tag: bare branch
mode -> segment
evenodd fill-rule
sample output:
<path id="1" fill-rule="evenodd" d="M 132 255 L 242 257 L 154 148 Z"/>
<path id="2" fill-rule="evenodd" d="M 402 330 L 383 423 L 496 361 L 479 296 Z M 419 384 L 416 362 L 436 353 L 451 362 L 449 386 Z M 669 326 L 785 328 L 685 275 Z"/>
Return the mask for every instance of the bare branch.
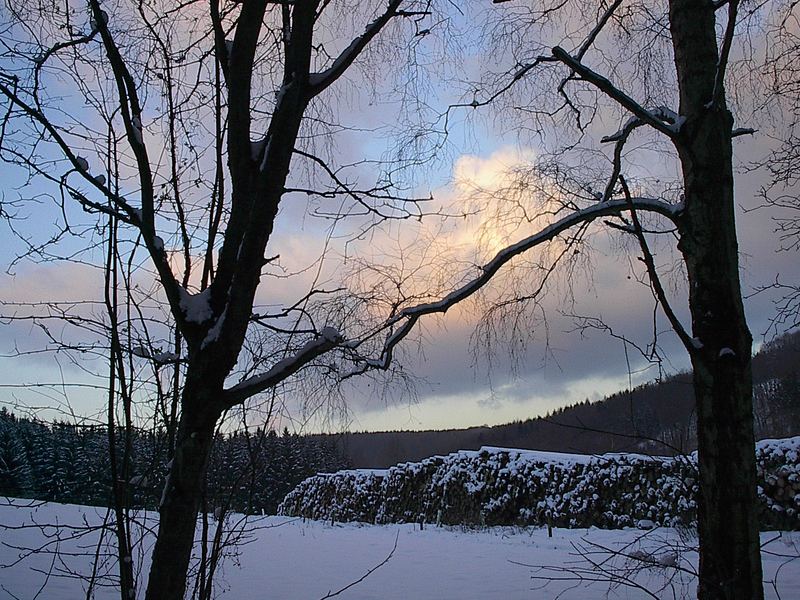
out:
<path id="1" fill-rule="evenodd" d="M 417 320 L 424 315 L 438 313 L 446 313 L 450 308 L 473 295 L 487 284 L 501 268 L 515 257 L 556 237 L 575 226 L 589 223 L 598 218 L 617 215 L 631 208 L 656 213 L 675 221 L 683 206 L 670 204 L 661 200 L 649 198 L 632 198 L 599 203 L 577 211 L 546 227 L 537 233 L 499 251 L 493 259 L 480 268 L 481 274 L 438 301 L 406 308 L 387 322 L 387 327 L 392 327 L 402 321 L 402 325 L 387 337 L 381 355 L 378 359 L 368 359 L 364 368 L 355 372 L 363 372 L 370 368 L 388 369 L 393 351 L 397 344 L 409 334 Z"/>
<path id="2" fill-rule="evenodd" d="M 39 124 L 59 147 L 73 167 L 73 170 L 81 175 L 85 181 L 97 189 L 115 205 L 120 207 L 125 212 L 118 212 L 90 200 L 70 187 L 70 194 L 76 200 L 85 206 L 106 214 L 112 214 L 131 224 L 141 226 L 140 213 L 123 198 L 113 193 L 98 179 L 92 176 L 87 167 L 85 159 L 77 155 L 61 134 L 59 130 L 41 111 L 22 100 L 16 92 L 0 82 L 0 92 L 8 98 L 11 104 L 21 109 L 26 115 Z M 43 175 L 53 180 L 53 176 L 43 171 Z M 62 176 L 60 183 L 65 186 L 65 180 Z"/>
<path id="3" fill-rule="evenodd" d="M 379 563 L 370 569 L 360 578 L 348 584 L 335 592 L 330 592 L 321 598 L 320 600 L 325 600 L 332 598 L 341 594 L 347 590 L 362 582 L 374 572 L 387 563 L 393 556 L 397 547 L 399 536 L 399 531 L 398 531 L 392 548 L 388 555 Z"/>
<path id="4" fill-rule="evenodd" d="M 649 248 L 631 196 L 630 191 L 624 177 L 620 175 L 619 179 L 626 199 L 629 203 L 634 232 L 639 242 L 648 274 L 654 293 L 674 331 L 678 336 L 690 355 L 697 350 L 694 340 L 688 333 L 673 310 L 666 295 L 656 268 L 654 258 Z"/>
<path id="5" fill-rule="evenodd" d="M 625 124 L 621 130 L 611 135 L 602 138 L 600 143 L 615 142 L 612 173 L 602 197 L 603 202 L 611 199 L 617 181 L 620 176 L 621 171 L 622 153 L 625 143 L 633 130 L 640 126 L 644 125 L 644 122 L 637 117 L 631 117 Z"/>
<path id="6" fill-rule="evenodd" d="M 738 137 L 746 135 L 753 135 L 758 131 L 753 128 L 746 128 L 736 128 L 732 130 L 731 135 L 732 138 Z"/>
<path id="7" fill-rule="evenodd" d="M 336 186 L 332 191 L 324 191 L 296 188 L 288 188 L 284 191 L 290 192 L 294 191 L 322 197 L 334 197 L 340 194 L 346 195 L 363 207 L 366 212 L 374 214 L 382 219 L 404 219 L 421 216 L 421 210 L 414 211 L 389 203 L 393 201 L 419 208 L 418 204 L 432 200 L 431 196 L 424 198 L 411 198 L 389 193 L 392 186 L 392 182 L 366 190 L 359 190 L 354 188 L 339 176 L 339 169 L 335 170 L 322 159 L 305 151 L 295 149 L 294 153 L 309 159 L 321 167 Z M 336 212 L 330 215 L 333 218 L 341 218 L 342 212 Z M 365 199 L 376 200 L 384 205 L 372 204 Z"/>
<path id="8" fill-rule="evenodd" d="M 677 123 L 672 125 L 655 115 L 618 88 L 606 78 L 587 67 L 560 47 L 556 46 L 552 50 L 553 56 L 564 64 L 586 81 L 592 84 L 609 97 L 617 102 L 645 123 L 671 138 L 677 133 Z"/>
<path id="9" fill-rule="evenodd" d="M 730 51 L 732 44 L 737 20 L 739 0 L 727 0 L 728 8 L 728 20 L 717 65 L 717 71 L 715 76 L 714 87 L 709 106 L 716 106 L 723 97 L 724 83 L 725 72 L 728 64 Z"/>
<path id="10" fill-rule="evenodd" d="M 598 23 L 581 46 L 575 56 L 578 61 L 582 60 L 584 56 L 613 15 L 616 10 L 621 4 L 623 0 L 615 0 L 611 6 L 604 13 Z"/>
<path id="11" fill-rule="evenodd" d="M 108 28 L 108 15 L 101 8 L 98 0 L 90 0 L 94 26 L 99 30 L 112 70 L 117 89 L 119 106 L 129 143 L 135 157 L 141 190 L 141 212 L 139 216 L 139 227 L 146 246 L 158 273 L 177 323 L 182 328 L 187 324 L 181 307 L 181 289 L 168 262 L 162 239 L 156 236 L 153 179 L 147 149 L 144 143 L 142 117 L 142 107 L 134 80 Z"/>

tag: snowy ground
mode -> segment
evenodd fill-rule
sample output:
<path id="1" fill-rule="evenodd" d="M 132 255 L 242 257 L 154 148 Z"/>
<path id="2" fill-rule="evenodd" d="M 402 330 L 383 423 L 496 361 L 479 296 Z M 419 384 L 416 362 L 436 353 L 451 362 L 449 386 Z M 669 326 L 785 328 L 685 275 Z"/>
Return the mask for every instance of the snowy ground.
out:
<path id="1" fill-rule="evenodd" d="M 371 569 L 385 562 L 363 580 L 335 597 L 346 599 L 530 599 L 667 598 L 692 597 L 694 589 L 690 573 L 696 563 L 696 554 L 684 549 L 694 541 L 684 533 L 668 529 L 650 531 L 556 530 L 550 539 L 544 529 L 493 528 L 479 531 L 404 525 L 381 526 L 309 522 L 281 517 L 249 519 L 237 557 L 228 558 L 219 581 L 219 596 L 232 600 L 259 598 L 290 599 L 320 599 L 362 578 Z M 87 581 L 64 574 L 91 575 L 91 557 L 96 550 L 99 531 L 86 527 L 103 523 L 104 509 L 0 499 L 0 599 L 72 600 L 86 597 Z M 767 598 L 800 599 L 800 533 L 764 533 L 764 561 Z M 101 586 L 96 588 L 95 599 L 118 598 L 118 592 Z M 153 537 L 147 536 L 137 554 L 146 556 Z M 143 516 L 142 531 L 154 526 L 153 514 Z M 136 559 L 137 568 L 147 570 L 146 558 Z M 98 572 L 115 568 L 110 560 Z M 628 569 L 636 565 L 638 573 L 634 578 Z M 61 524 L 61 532 L 44 524 Z M 34 523 L 44 527 L 17 527 Z M 591 570 L 589 560 L 600 566 Z M 24 549 L 39 549 L 33 555 Z"/>

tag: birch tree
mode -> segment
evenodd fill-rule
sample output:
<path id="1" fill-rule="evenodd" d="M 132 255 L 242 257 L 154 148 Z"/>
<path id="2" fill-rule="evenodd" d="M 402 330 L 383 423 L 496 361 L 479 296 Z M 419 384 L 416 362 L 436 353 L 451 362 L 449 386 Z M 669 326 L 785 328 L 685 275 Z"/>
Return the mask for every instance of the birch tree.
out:
<path id="1" fill-rule="evenodd" d="M 222 415 L 256 395 L 275 389 L 331 351 L 352 352 L 344 343 L 342 311 L 313 319 L 307 308 L 309 299 L 334 294 L 312 283 L 308 292 L 270 312 L 256 310 L 256 294 L 266 270 L 279 260 L 267 252 L 285 196 L 293 193 L 322 199 L 316 210 L 334 222 L 354 213 L 365 223 L 420 215 L 420 204 L 392 180 L 391 168 L 375 166 L 371 185 L 356 185 L 344 161 L 328 160 L 323 137 L 338 128 L 330 94 L 357 66 L 369 65 L 377 54 L 412 52 L 431 30 L 429 1 L 390 0 L 373 3 L 257 0 L 175 4 L 88 0 L 88 7 L 77 3 L 5 4 L 0 92 L 4 101 L 0 151 L 4 160 L 21 169 L 37 200 L 50 194 L 62 216 L 53 239 L 87 245 L 77 234 L 75 206 L 96 217 L 98 232 L 108 225 L 116 237 L 109 259 L 141 266 L 144 251 L 157 285 L 142 298 L 165 302 L 174 327 L 171 348 L 164 352 L 115 344 L 115 357 L 124 351 L 174 368 L 172 405 L 163 407 L 166 421 L 175 420 L 172 458 L 159 509 L 160 518 L 146 593 L 147 599 L 183 599 L 198 512 L 214 433 Z M 270 334 L 267 349 L 242 372 L 243 346 L 254 326 Z M 137 589 L 129 568 L 122 571 L 122 597 L 134 597 Z M 52 244 L 28 247 L 29 257 L 48 257 Z M 294 163 L 315 174 L 304 187 Z M 30 196 L 22 192 L 13 204 L 22 207 Z M 131 562 L 123 550 L 120 563 Z"/>
<path id="2" fill-rule="evenodd" d="M 742 13 L 737 0 L 672 0 L 661 2 L 616 1 L 599 4 L 579 2 L 503 3 L 490 14 L 488 31 L 500 40 L 496 56 L 510 55 L 514 66 L 477 83 L 461 105 L 452 107 L 446 114 L 502 104 L 511 107 L 517 127 L 539 133 L 541 141 L 556 137 L 558 149 L 550 158 L 554 167 L 531 168 L 538 178 L 550 181 L 536 188 L 523 181 L 504 190 L 511 204 L 528 200 L 551 219 L 477 268 L 466 282 L 437 300 L 405 307 L 393 318 L 383 353 L 371 365 L 387 366 L 398 343 L 426 315 L 442 313 L 487 288 L 526 253 L 557 245 L 553 260 L 536 268 L 546 278 L 571 256 L 592 226 L 601 225 L 631 236 L 657 304 L 691 360 L 697 417 L 700 489 L 698 525 L 700 549 L 698 598 L 754 599 L 763 597 L 755 476 L 751 360 L 752 339 L 745 317 L 739 273 L 739 253 L 736 230 L 732 143 L 735 137 L 753 133 L 749 127 L 735 126 L 725 87 L 738 27 L 761 8 L 768 12 L 777 6 L 761 4 Z M 679 169 L 678 193 L 647 194 L 648 186 L 628 181 L 636 171 L 633 138 L 654 139 Z M 685 271 L 690 323 L 684 323 L 671 301 L 650 243 L 659 231 L 673 237 Z M 596 156 L 600 153 L 595 141 L 610 147 L 605 178 L 581 178 L 565 159 L 578 147 Z M 542 279 L 532 274 L 528 292 L 501 299 L 500 305 L 519 311 L 526 302 L 537 301 L 544 289 Z M 607 110 L 620 115 L 620 129 L 597 140 L 593 135 Z M 520 216 L 518 229 L 534 221 Z"/>

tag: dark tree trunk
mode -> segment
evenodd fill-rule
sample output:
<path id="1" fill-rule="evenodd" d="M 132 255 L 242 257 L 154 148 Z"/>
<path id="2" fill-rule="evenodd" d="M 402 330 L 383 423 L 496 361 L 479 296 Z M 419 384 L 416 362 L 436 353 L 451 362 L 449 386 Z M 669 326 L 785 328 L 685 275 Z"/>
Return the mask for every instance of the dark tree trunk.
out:
<path id="1" fill-rule="evenodd" d="M 685 198 L 680 247 L 686 263 L 690 289 L 689 299 L 695 347 L 691 350 L 698 425 L 698 446 L 701 495 L 698 509 L 700 560 L 698 597 L 702 599 L 755 600 L 763 598 L 762 577 L 757 516 L 756 477 L 752 410 L 751 335 L 747 327 L 741 295 L 734 206 L 731 133 L 733 120 L 726 106 L 723 88 L 714 91 L 718 59 L 714 10 L 710 1 L 674 0 L 670 4 L 670 20 L 680 92 L 680 114 L 686 118 L 676 142 L 684 175 Z"/>
<path id="2" fill-rule="evenodd" d="M 183 600 L 198 512 L 217 420 L 221 412 L 218 408 L 217 400 L 222 393 L 214 394 L 211 390 L 215 389 L 213 385 L 203 386 L 198 377 L 187 378 L 183 399 L 183 403 L 172 463 L 159 510 L 160 517 L 158 530 L 147 587 L 146 600 Z"/>
<path id="3" fill-rule="evenodd" d="M 252 159 L 251 139 L 250 88 L 255 48 L 266 5 L 264 1 L 244 6 L 236 37 L 246 38 L 239 45 L 248 47 L 249 57 L 240 63 L 233 61 L 230 68 L 229 91 L 229 126 L 228 145 L 231 169 L 232 207 L 215 278 L 210 287 L 213 318 L 192 334 L 186 335 L 189 359 L 181 404 L 180 420 L 173 458 L 160 509 L 160 520 L 145 600 L 183 600 L 195 529 L 216 423 L 230 403 L 225 400 L 224 383 L 235 364 L 243 344 L 264 262 L 264 252 L 273 229 L 307 99 L 296 79 L 298 73 L 308 73 L 312 29 L 305 31 L 300 25 L 313 23 L 316 2 L 302 4 L 303 19 L 294 11 L 292 38 L 301 42 L 286 77 L 281 98 L 270 123 L 263 158 Z M 219 328 L 215 335 L 206 338 L 212 325 Z M 308 39 L 303 45 L 303 32 Z"/>

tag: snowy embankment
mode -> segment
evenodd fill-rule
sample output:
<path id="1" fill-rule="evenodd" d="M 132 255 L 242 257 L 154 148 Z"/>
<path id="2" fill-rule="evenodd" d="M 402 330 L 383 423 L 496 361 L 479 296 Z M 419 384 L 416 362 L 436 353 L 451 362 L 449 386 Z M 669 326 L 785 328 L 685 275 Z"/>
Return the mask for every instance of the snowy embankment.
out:
<path id="1" fill-rule="evenodd" d="M 416 463 L 404 463 L 386 470 L 352 470 L 309 477 L 288 494 L 279 508 L 279 514 L 342 522 L 466 524 L 471 525 L 552 525 L 558 527 L 588 527 L 615 528 L 639 525 L 674 526 L 693 524 L 697 515 L 695 499 L 698 489 L 695 456 L 669 458 L 630 454 L 580 455 L 484 447 L 478 451 L 461 451 L 445 456 L 435 456 Z M 765 441 L 757 443 L 760 513 L 762 529 L 800 530 L 800 437 Z"/>
<path id="2" fill-rule="evenodd" d="M 421 532 L 416 524 L 373 525 L 324 523 L 279 517 L 242 517 L 235 514 L 225 525 L 241 543 L 223 563 L 215 585 L 215 597 L 230 600 L 261 598 L 316 600 L 350 586 L 336 598 L 344 600 L 482 600 L 551 599 L 572 600 L 668 598 L 695 597 L 696 540 L 675 529 L 638 530 L 556 529 L 551 539 L 545 529 L 501 527 L 472 530 L 462 528 L 426 527 Z M 105 543 L 97 545 L 106 510 L 92 507 L 0 500 L 0 598 L 32 600 L 39 592 L 38 599 L 71 600 L 85 597 L 95 552 L 99 548 L 100 563 L 92 597 L 98 600 L 119 599 L 115 583 L 116 563 L 110 551 L 113 534 L 106 529 Z M 800 597 L 800 533 L 762 533 L 766 598 L 773 600 Z M 134 566 L 146 575 L 156 514 L 136 513 Z M 144 574 L 136 597 L 143 598 Z M 602 566 L 593 570 L 590 561 Z"/>

